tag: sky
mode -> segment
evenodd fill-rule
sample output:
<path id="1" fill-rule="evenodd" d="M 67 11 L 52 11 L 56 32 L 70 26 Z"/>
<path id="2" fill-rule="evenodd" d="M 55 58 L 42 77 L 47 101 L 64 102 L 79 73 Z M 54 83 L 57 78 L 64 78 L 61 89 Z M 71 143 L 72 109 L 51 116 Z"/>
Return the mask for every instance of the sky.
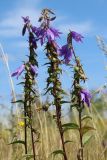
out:
<path id="1" fill-rule="evenodd" d="M 38 25 L 37 21 L 43 8 L 48 8 L 53 10 L 56 14 L 57 18 L 53 24 L 53 26 L 59 29 L 63 33 L 61 43 L 63 46 L 66 42 L 66 36 L 69 30 L 73 30 L 82 34 L 84 37 L 83 43 L 74 43 L 74 47 L 77 54 L 80 58 L 87 76 L 88 78 L 86 85 L 87 88 L 92 89 L 98 88 L 103 85 L 106 81 L 106 76 L 107 72 L 105 69 L 106 63 L 107 61 L 102 52 L 99 48 L 97 44 L 96 37 L 98 35 L 102 36 L 105 40 L 106 43 L 107 39 L 107 23 L 106 19 L 107 11 L 107 0 L 10 0 L 1 0 L 0 3 L 0 42 L 3 47 L 5 53 L 8 57 L 11 72 L 12 72 L 21 65 L 23 60 L 25 60 L 28 53 L 28 48 L 27 37 L 22 37 L 21 32 L 23 26 L 23 22 L 20 16 L 29 16 L 34 26 Z M 9 82 L 8 74 L 1 58 L 0 61 L 0 94 L 1 100 L 0 98 L 0 103 L 5 103 L 11 101 L 11 90 Z M 43 52 L 43 48 L 38 48 L 38 59 L 40 63 L 39 76 L 38 80 L 40 88 L 40 92 L 46 85 L 46 68 L 42 66 L 45 62 L 45 56 Z M 63 84 L 65 88 L 69 89 L 71 85 L 70 82 L 70 76 L 68 72 L 67 68 L 64 68 L 64 77 Z M 16 78 L 12 78 L 14 82 L 16 93 L 19 93 L 19 86 L 15 85 L 21 80 L 20 78 L 17 82 Z"/>

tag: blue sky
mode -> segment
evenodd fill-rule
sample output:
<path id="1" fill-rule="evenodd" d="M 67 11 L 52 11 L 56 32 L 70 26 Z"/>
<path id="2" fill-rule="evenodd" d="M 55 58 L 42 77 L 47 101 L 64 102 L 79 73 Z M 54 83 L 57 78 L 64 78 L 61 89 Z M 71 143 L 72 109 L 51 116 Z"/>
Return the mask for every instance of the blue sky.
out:
<path id="1" fill-rule="evenodd" d="M 38 25 L 37 20 L 39 16 L 42 9 L 45 8 L 49 8 L 53 10 L 56 14 L 57 18 L 53 25 L 54 26 L 62 31 L 64 34 L 62 37 L 61 43 L 64 44 L 66 41 L 65 37 L 69 29 L 74 30 L 82 34 L 85 38 L 83 44 L 74 44 L 76 52 L 80 57 L 88 78 L 87 85 L 88 89 L 97 88 L 105 83 L 106 79 L 105 79 L 107 72 L 105 69 L 106 60 L 102 53 L 99 49 L 97 45 L 96 39 L 96 35 L 100 35 L 104 37 L 105 41 L 107 40 L 107 23 L 106 19 L 107 11 L 107 0 L 10 0 L 1 0 L 0 3 L 0 42 L 2 45 L 6 54 L 8 55 L 10 69 L 13 71 L 19 66 L 21 65 L 23 60 L 25 59 L 25 55 L 28 54 L 27 45 L 27 37 L 21 37 L 21 31 L 23 24 L 21 16 L 29 16 L 32 21 L 33 25 Z M 0 60 L 0 94 L 2 102 L 10 101 L 11 97 L 10 96 L 11 92 L 8 79 L 8 76 L 4 66 L 2 60 Z M 39 75 L 40 90 L 42 90 L 45 86 L 46 68 L 42 67 L 41 65 L 45 63 L 43 51 L 43 47 L 42 49 L 38 49 L 38 58 L 40 62 L 40 76 Z M 65 79 L 64 87 L 68 89 L 70 88 L 70 81 Z M 14 78 L 15 88 L 17 93 L 19 90 L 19 86 L 16 86 L 17 81 Z M 69 80 L 70 80 L 67 69 L 65 68 L 66 72 L 65 77 L 68 75 Z"/>

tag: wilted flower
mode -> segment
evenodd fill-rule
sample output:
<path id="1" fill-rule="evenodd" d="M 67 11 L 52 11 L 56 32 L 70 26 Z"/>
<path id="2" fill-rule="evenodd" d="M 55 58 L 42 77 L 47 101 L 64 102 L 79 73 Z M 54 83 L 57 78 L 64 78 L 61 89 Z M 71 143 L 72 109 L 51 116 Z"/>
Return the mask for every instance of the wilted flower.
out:
<path id="1" fill-rule="evenodd" d="M 22 65 L 17 69 L 16 70 L 16 71 L 11 74 L 12 78 L 14 76 L 17 76 L 17 80 L 18 78 L 24 70 L 25 69 L 25 65 L 24 64 Z"/>
<path id="2" fill-rule="evenodd" d="M 70 61 L 72 57 L 73 53 L 72 46 L 68 44 L 67 44 L 63 46 L 62 47 L 60 50 L 60 56 L 64 56 L 64 60 L 67 65 Z"/>
<path id="3" fill-rule="evenodd" d="M 76 41 L 79 42 L 79 41 L 82 42 L 82 38 L 84 38 L 82 35 L 74 31 L 71 31 L 70 33 L 72 38 Z"/>
<path id="4" fill-rule="evenodd" d="M 80 91 L 81 101 L 87 104 L 88 106 L 89 108 L 90 106 L 90 100 L 92 96 L 91 95 L 89 91 L 85 89 L 83 89 Z"/>
<path id="5" fill-rule="evenodd" d="M 44 27 L 38 27 L 40 28 L 33 27 L 32 30 L 40 40 L 42 46 L 45 42 L 46 40 L 46 38 L 49 42 L 53 41 L 58 37 L 60 37 L 58 36 L 62 33 L 60 32 L 59 31 L 55 29 L 50 27 L 51 28 L 44 28 L 46 27 L 42 28 Z"/>
<path id="6" fill-rule="evenodd" d="M 30 22 L 29 16 L 25 17 L 22 17 L 22 19 L 23 19 L 25 24 L 29 24 Z"/>

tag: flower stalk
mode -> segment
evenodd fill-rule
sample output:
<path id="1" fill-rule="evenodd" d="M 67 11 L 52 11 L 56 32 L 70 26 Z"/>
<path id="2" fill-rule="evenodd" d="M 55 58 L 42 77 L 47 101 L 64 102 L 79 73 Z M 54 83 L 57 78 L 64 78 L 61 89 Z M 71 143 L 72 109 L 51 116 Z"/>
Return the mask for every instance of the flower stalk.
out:
<path id="1" fill-rule="evenodd" d="M 24 103 L 25 117 L 25 143 L 26 149 L 25 147 L 25 152 L 27 152 L 27 127 L 30 128 L 32 145 L 33 155 L 33 159 L 35 160 L 36 158 L 35 149 L 34 132 L 35 130 L 33 128 L 33 112 L 32 108 L 34 103 L 34 98 L 35 100 L 36 93 L 33 88 L 36 71 L 34 70 L 34 66 L 38 66 L 38 64 L 36 60 L 35 56 L 37 56 L 35 52 L 34 47 L 32 43 L 32 38 L 34 38 L 32 32 L 29 32 L 29 49 L 30 53 L 28 63 L 26 63 L 25 70 L 26 70 L 25 79 L 24 93 L 25 93 Z M 27 116 L 29 120 L 28 121 L 27 123 Z"/>
<path id="2" fill-rule="evenodd" d="M 84 146 L 83 141 L 83 131 L 82 118 L 82 114 L 84 107 L 84 103 L 86 103 L 89 107 L 90 105 L 90 100 L 91 96 L 89 92 L 81 87 L 81 82 L 85 83 L 86 79 L 87 79 L 84 72 L 82 65 L 81 65 L 79 57 L 76 56 L 72 43 L 73 38 L 76 42 L 82 42 L 82 40 L 83 36 L 73 31 L 70 31 L 67 38 L 67 44 L 62 47 L 60 55 L 63 56 L 64 56 L 64 61 L 67 65 L 69 63 L 72 57 L 73 56 L 74 56 L 75 66 L 74 64 L 73 71 L 74 73 L 73 82 L 71 94 L 71 107 L 76 107 L 76 108 L 78 112 L 78 122 L 79 124 L 77 128 L 78 128 L 80 140 L 80 147 L 77 155 L 77 159 L 79 160 L 83 160 L 84 158 L 84 154 L 83 150 Z"/>
<path id="3" fill-rule="evenodd" d="M 79 127 L 78 131 L 79 131 L 80 142 L 80 146 L 77 156 L 78 160 L 83 160 L 84 158 L 84 151 L 83 136 L 84 135 L 83 132 L 83 128 L 84 126 L 82 124 L 82 115 L 84 107 L 84 103 L 86 103 L 88 107 L 89 105 L 90 107 L 90 100 L 91 96 L 89 92 L 81 87 L 81 82 L 85 83 L 86 79 L 87 79 L 84 72 L 81 63 L 80 65 L 80 61 L 78 57 L 77 58 L 73 49 L 73 53 L 75 58 L 76 65 L 74 67 L 74 79 L 73 84 L 72 99 L 72 107 L 76 107 L 78 112 L 79 122 Z"/>
<path id="4" fill-rule="evenodd" d="M 61 117 L 61 113 L 62 97 L 63 99 L 62 95 L 64 92 L 62 88 L 61 87 L 61 83 L 59 79 L 59 77 L 62 71 L 60 67 L 58 66 L 62 63 L 61 62 L 58 57 L 58 54 L 57 54 L 55 46 L 54 47 L 53 42 L 49 43 L 49 41 L 46 46 L 47 52 L 47 54 L 46 55 L 49 60 L 48 72 L 49 76 L 47 79 L 47 88 L 46 88 L 49 93 L 50 91 L 52 96 L 53 94 L 54 100 L 53 104 L 56 108 L 56 117 L 57 127 L 58 127 L 61 140 L 63 153 L 64 159 L 65 160 L 67 160 L 67 156 L 65 148 L 64 138 L 64 134 L 62 126 Z M 52 87 L 49 86 L 52 85 Z"/>
<path id="5" fill-rule="evenodd" d="M 33 155 L 33 159 L 36 160 L 35 147 L 35 139 L 34 134 L 38 133 L 37 132 L 36 129 L 33 128 L 33 107 L 35 102 L 35 98 L 38 96 L 36 90 L 34 88 L 35 82 L 35 78 L 37 75 L 37 71 L 38 63 L 36 59 L 37 59 L 37 55 L 35 51 L 37 48 L 36 39 L 32 31 L 32 25 L 30 23 L 29 17 L 22 17 L 24 21 L 24 26 L 22 32 L 23 37 L 26 32 L 27 29 L 29 36 L 29 41 L 28 39 L 29 45 L 29 57 L 27 62 L 23 62 L 25 63 L 19 67 L 16 71 L 12 73 L 12 76 L 17 76 L 17 80 L 22 73 L 25 69 L 25 73 L 24 82 L 21 82 L 21 84 L 24 84 L 24 99 L 19 101 L 23 103 L 24 107 L 24 140 L 25 152 L 26 160 L 28 159 L 28 130 L 30 129 L 31 136 L 32 148 Z"/>
<path id="6" fill-rule="evenodd" d="M 49 15 L 54 15 L 54 13 L 50 10 L 46 8 L 42 10 L 41 17 L 39 18 L 39 22 L 41 22 L 41 24 L 39 28 L 33 28 L 33 30 L 40 41 L 41 45 L 43 45 L 46 41 L 46 48 L 45 46 L 46 54 L 46 55 L 49 61 L 48 65 L 48 71 L 49 77 L 47 78 L 47 82 L 46 93 L 48 93 L 50 92 L 54 99 L 53 105 L 56 107 L 56 115 L 57 127 L 58 127 L 61 140 L 62 144 L 62 150 L 64 158 L 64 160 L 67 160 L 67 157 L 65 147 L 64 138 L 64 134 L 62 126 L 61 118 L 61 114 L 62 98 L 63 98 L 62 95 L 64 92 L 61 87 L 61 83 L 59 79 L 59 77 L 62 71 L 60 67 L 58 66 L 62 63 L 61 62 L 58 57 L 59 46 L 58 46 L 56 42 L 56 38 L 58 38 L 60 33 L 57 29 L 50 27 L 50 22 L 54 20 L 57 17 L 52 17 Z"/>

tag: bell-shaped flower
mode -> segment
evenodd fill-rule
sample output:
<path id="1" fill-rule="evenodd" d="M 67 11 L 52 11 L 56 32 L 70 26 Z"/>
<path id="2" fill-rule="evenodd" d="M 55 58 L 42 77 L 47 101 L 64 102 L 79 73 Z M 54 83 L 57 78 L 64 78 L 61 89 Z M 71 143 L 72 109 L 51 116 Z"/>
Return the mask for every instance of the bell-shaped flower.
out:
<path id="1" fill-rule="evenodd" d="M 82 42 L 82 38 L 84 38 L 82 35 L 74 31 L 70 31 L 71 37 L 77 42 Z"/>
<path id="2" fill-rule="evenodd" d="M 85 89 L 81 89 L 80 93 L 81 99 L 82 102 L 87 104 L 87 105 L 89 108 L 91 104 L 90 101 L 92 97 L 89 91 Z"/>
<path id="3" fill-rule="evenodd" d="M 41 27 L 37 28 L 36 27 L 32 27 L 32 31 L 36 34 L 37 38 L 40 39 L 41 45 L 43 45 L 46 41 L 47 39 L 48 42 L 55 41 L 56 38 L 59 37 L 60 37 L 61 32 L 60 32 L 56 29 L 50 27 L 48 28 L 43 27 L 45 28 Z"/>
<path id="4" fill-rule="evenodd" d="M 18 68 L 17 67 L 16 71 L 14 71 L 11 75 L 12 77 L 17 76 L 17 80 L 18 78 L 24 70 L 25 69 L 25 65 L 24 64 L 22 65 Z"/>
<path id="5" fill-rule="evenodd" d="M 62 47 L 60 50 L 60 56 L 64 56 L 64 61 L 67 65 L 69 63 L 72 58 L 73 53 L 72 46 L 68 44 L 67 44 L 63 46 Z"/>
<path id="6" fill-rule="evenodd" d="M 24 64 L 22 65 L 18 68 L 17 67 L 16 71 L 14 71 L 11 75 L 12 77 L 17 76 L 17 80 L 18 78 L 24 70 L 25 69 L 25 65 Z M 38 74 L 37 67 L 31 64 L 30 67 L 30 69 L 31 73 L 35 75 L 36 74 L 37 75 Z"/>

